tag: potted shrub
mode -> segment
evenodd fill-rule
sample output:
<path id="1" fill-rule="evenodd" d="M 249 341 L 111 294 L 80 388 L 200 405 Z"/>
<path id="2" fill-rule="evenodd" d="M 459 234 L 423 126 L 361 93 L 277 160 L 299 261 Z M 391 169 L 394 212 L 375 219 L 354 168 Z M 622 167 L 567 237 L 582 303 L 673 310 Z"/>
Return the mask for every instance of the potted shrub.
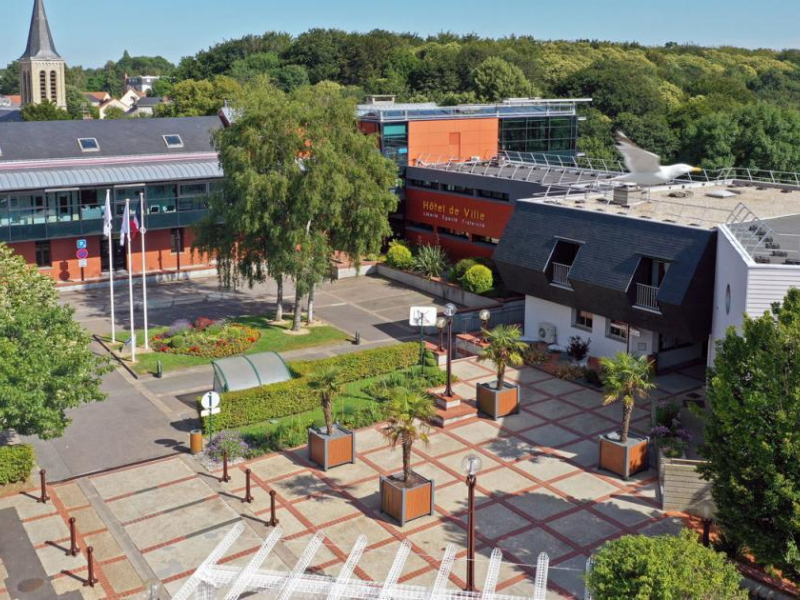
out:
<path id="1" fill-rule="evenodd" d="M 403 526 L 409 521 L 427 515 L 434 515 L 434 483 L 411 470 L 411 451 L 414 443 L 419 440 L 427 444 L 430 421 L 434 414 L 434 404 L 430 396 L 397 387 L 387 405 L 388 419 L 383 431 L 393 447 L 400 445 L 402 449 L 403 473 L 380 477 L 381 511 L 394 518 Z"/>
<path id="2" fill-rule="evenodd" d="M 508 366 L 518 366 L 524 363 L 524 356 L 527 346 L 521 339 L 521 332 L 518 326 L 500 325 L 489 331 L 484 330 L 487 346 L 478 357 L 478 361 L 490 361 L 495 364 L 497 371 L 497 381 L 488 383 L 476 384 L 476 398 L 479 411 L 496 419 L 519 412 L 519 386 L 505 382 L 505 371 Z"/>
<path id="3" fill-rule="evenodd" d="M 635 357 L 625 353 L 619 353 L 612 358 L 604 358 L 600 361 L 602 368 L 602 380 L 605 387 L 604 404 L 608 405 L 617 401 L 622 401 L 623 413 L 621 431 L 602 435 L 599 441 L 599 467 L 618 474 L 626 479 L 631 475 L 648 467 L 648 438 L 631 435 L 629 431 L 634 407 L 638 401 L 645 399 L 655 385 L 651 380 L 651 366 L 646 357 Z"/>
<path id="4" fill-rule="evenodd" d="M 588 353 L 591 342 L 591 338 L 584 340 L 579 336 L 573 336 L 569 338 L 567 350 L 568 355 L 574 364 L 584 367 L 586 366 Z"/>
<path id="5" fill-rule="evenodd" d="M 332 405 L 336 395 L 342 390 L 339 381 L 340 371 L 335 368 L 328 368 L 313 374 L 309 378 L 309 387 L 317 392 L 324 415 L 325 423 L 325 429 L 321 430 L 315 427 L 308 427 L 308 439 L 309 459 L 320 466 L 326 471 L 330 468 L 349 463 L 355 463 L 355 433 L 332 421 Z"/>

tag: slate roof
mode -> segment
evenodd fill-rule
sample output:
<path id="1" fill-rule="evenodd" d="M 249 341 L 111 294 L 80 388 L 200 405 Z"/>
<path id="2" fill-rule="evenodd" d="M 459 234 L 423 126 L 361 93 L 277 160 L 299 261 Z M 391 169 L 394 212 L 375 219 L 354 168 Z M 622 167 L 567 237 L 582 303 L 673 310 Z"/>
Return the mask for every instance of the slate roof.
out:
<path id="1" fill-rule="evenodd" d="M 46 14 L 44 4 L 44 0 L 35 0 L 26 50 L 20 59 L 35 59 L 44 60 L 61 58 L 56 50 Z"/>
<path id="2" fill-rule="evenodd" d="M 511 290 L 579 308 L 658 331 L 675 327 L 683 334 L 702 337 L 704 327 L 700 318 L 710 306 L 713 283 L 716 231 L 688 227 L 536 202 L 520 201 L 516 207 L 493 257 L 506 284 Z M 632 281 L 642 258 L 666 260 L 671 265 L 656 297 L 664 316 L 644 315 L 632 308 L 628 295 Z M 580 247 L 569 274 L 574 291 L 565 291 L 550 285 L 545 272 L 558 239 L 580 243 Z"/>
<path id="3" fill-rule="evenodd" d="M 211 133 L 222 126 L 218 116 L 156 119 L 137 119 L 0 123 L 0 147 L 2 151 L 0 166 L 11 161 L 41 161 L 76 158 L 89 160 L 106 157 L 119 157 L 149 155 L 170 155 L 214 152 L 211 140 Z M 100 147 L 99 152 L 83 153 L 77 142 L 78 138 L 96 138 Z M 183 148 L 167 148 L 162 135 L 179 134 L 183 142 Z"/>

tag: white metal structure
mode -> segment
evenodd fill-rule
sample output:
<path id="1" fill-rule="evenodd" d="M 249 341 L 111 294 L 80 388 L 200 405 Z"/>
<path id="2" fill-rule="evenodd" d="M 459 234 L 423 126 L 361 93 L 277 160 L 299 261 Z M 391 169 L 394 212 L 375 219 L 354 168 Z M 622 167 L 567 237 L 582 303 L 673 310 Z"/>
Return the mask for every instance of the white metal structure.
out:
<path id="1" fill-rule="evenodd" d="M 173 596 L 173 600 L 236 600 L 244 594 L 253 598 L 277 598 L 284 600 L 295 598 L 324 598 L 330 600 L 348 599 L 405 600 L 519 600 L 523 597 L 495 593 L 503 553 L 498 549 L 493 550 L 482 592 L 470 592 L 448 589 L 447 583 L 456 557 L 456 546 L 448 544 L 433 586 L 429 588 L 397 583 L 411 548 L 407 540 L 400 545 L 386 580 L 382 583 L 352 579 L 352 575 L 367 544 L 366 536 L 360 536 L 337 577 L 305 573 L 324 540 L 324 534 L 318 531 L 309 542 L 295 566 L 288 572 L 259 569 L 281 537 L 281 529 L 276 527 L 244 567 L 227 566 L 218 564 L 243 532 L 245 526 L 240 522 L 235 525 L 195 572 Z M 533 600 L 545 600 L 550 557 L 545 553 L 540 553 L 537 562 Z"/>

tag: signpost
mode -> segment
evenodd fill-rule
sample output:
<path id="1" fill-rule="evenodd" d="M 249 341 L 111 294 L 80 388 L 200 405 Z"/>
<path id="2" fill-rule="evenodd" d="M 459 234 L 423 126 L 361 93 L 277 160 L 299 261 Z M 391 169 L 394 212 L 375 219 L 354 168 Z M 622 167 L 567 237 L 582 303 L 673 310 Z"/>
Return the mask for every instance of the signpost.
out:
<path id="1" fill-rule="evenodd" d="M 221 397 L 216 391 L 209 391 L 201 397 L 201 406 L 205 409 L 201 411 L 201 417 L 209 416 L 209 443 L 213 436 L 213 414 L 219 414 L 221 410 L 220 407 Z"/>
<path id="2" fill-rule="evenodd" d="M 76 243 L 77 247 L 78 250 L 87 249 L 88 245 L 86 239 L 78 239 Z"/>

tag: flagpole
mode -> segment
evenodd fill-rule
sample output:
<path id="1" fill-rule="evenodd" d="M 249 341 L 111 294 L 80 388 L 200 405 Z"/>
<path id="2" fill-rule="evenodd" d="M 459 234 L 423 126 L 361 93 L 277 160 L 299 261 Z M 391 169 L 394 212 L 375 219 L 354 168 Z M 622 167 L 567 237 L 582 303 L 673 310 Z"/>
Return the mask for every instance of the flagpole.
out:
<path id="1" fill-rule="evenodd" d="M 111 339 L 112 343 L 116 343 L 115 308 L 114 285 L 113 243 L 112 235 L 113 229 L 113 220 L 114 216 L 110 198 L 111 191 L 108 188 L 105 208 L 110 212 L 106 219 L 109 224 L 107 235 L 108 241 L 108 248 L 109 270 L 110 278 L 109 282 L 110 286 L 110 299 L 111 321 Z"/>
<path id="2" fill-rule="evenodd" d="M 144 329 L 144 346 L 145 350 L 149 350 L 148 319 L 147 285 L 146 278 L 147 273 L 146 262 L 145 237 L 146 232 L 145 217 L 146 212 L 145 208 L 144 193 L 140 193 L 140 199 L 141 221 L 140 225 L 141 241 L 142 265 L 142 276 L 143 298 L 144 303 L 143 307 Z"/>
<path id="3" fill-rule="evenodd" d="M 130 222 L 127 223 L 127 242 L 128 264 L 129 294 L 130 316 L 130 329 L 131 359 L 132 363 L 136 363 L 136 347 L 137 343 L 135 334 L 134 315 L 133 288 L 133 268 L 131 248 L 132 244 L 130 226 Z M 130 199 L 126 199 L 126 204 L 125 215 L 130 219 Z"/>

